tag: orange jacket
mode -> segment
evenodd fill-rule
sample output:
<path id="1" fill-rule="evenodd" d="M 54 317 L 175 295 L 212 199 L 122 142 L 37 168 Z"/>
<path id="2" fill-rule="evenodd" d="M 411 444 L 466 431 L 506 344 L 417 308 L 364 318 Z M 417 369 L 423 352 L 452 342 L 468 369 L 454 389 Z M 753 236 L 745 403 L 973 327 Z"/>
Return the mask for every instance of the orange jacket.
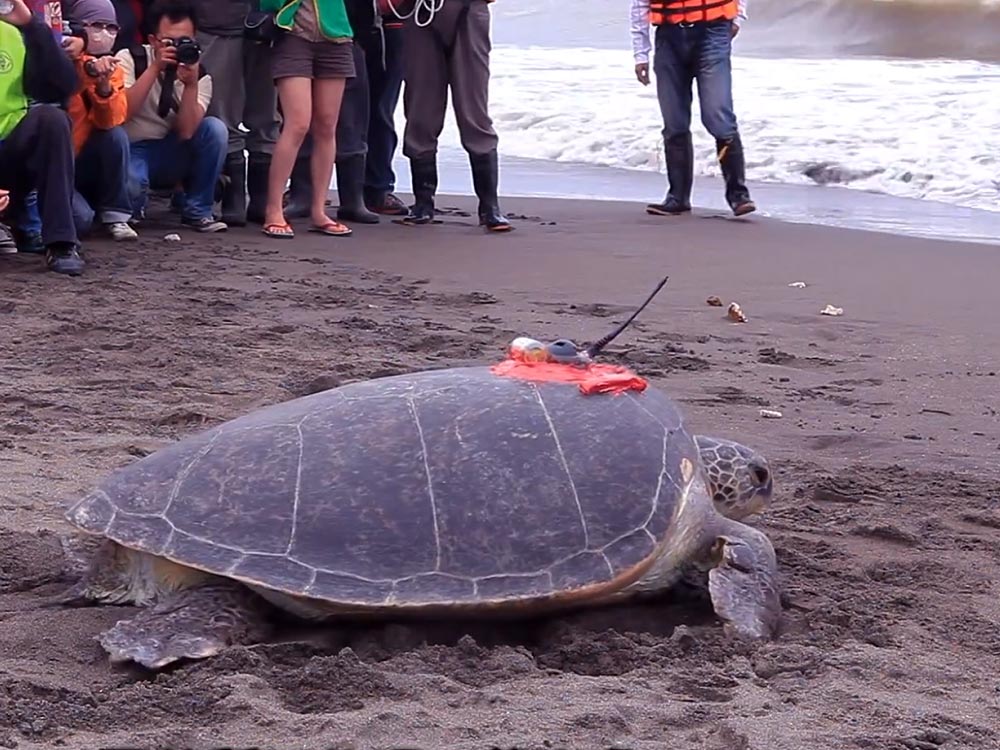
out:
<path id="1" fill-rule="evenodd" d="M 86 73 L 84 66 L 87 60 L 94 59 L 90 56 L 84 54 L 75 62 L 81 87 L 69 100 L 67 109 L 71 120 L 74 151 L 77 156 L 94 129 L 107 130 L 125 123 L 128 109 L 123 71 L 118 66 L 112 73 L 110 79 L 111 95 L 105 99 L 97 94 L 97 80 Z"/>

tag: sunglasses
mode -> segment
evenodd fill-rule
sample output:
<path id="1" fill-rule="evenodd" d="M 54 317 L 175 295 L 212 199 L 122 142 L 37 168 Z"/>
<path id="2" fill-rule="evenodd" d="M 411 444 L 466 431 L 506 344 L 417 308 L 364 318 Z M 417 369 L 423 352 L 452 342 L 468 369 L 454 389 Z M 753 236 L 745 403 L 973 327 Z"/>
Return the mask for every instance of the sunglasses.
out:
<path id="1" fill-rule="evenodd" d="M 85 28 L 106 31 L 113 34 L 117 34 L 121 28 L 117 24 L 101 22 L 89 22 L 84 24 Z"/>

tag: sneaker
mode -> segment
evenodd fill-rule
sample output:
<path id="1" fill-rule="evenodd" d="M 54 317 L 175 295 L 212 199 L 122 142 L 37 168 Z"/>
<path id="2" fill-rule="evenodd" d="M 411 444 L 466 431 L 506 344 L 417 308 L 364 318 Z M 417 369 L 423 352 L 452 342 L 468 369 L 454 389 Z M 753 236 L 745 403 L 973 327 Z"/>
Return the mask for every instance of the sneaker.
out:
<path id="1" fill-rule="evenodd" d="M 112 222 L 105 224 L 106 230 L 112 239 L 116 241 L 130 241 L 138 239 L 138 233 L 126 222 Z"/>
<path id="2" fill-rule="evenodd" d="M 75 276 L 81 275 L 85 266 L 84 260 L 80 255 L 77 245 L 69 243 L 59 243 L 46 248 L 46 263 L 49 270 L 66 275 Z"/>
<path id="3" fill-rule="evenodd" d="M 12 233 L 6 225 L 0 223 L 0 255 L 16 254 L 18 251 L 17 245 Z"/>
<path id="4" fill-rule="evenodd" d="M 202 217 L 197 219 L 191 218 L 182 218 L 182 224 L 202 233 L 210 233 L 228 230 L 228 225 L 221 221 L 216 220 L 212 217 Z"/>

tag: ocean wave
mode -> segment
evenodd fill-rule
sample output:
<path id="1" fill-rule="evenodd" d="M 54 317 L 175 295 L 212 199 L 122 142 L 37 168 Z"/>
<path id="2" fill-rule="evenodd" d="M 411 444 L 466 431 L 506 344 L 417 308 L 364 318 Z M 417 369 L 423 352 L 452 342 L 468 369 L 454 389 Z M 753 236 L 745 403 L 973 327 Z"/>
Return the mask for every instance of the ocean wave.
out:
<path id="1" fill-rule="evenodd" d="M 774 55 L 817 56 L 874 56 L 925 59 L 977 60 L 987 62 L 1000 62 L 1000 3 L 996 0 L 750 0 L 748 21 L 742 41 L 746 51 Z"/>
<path id="2" fill-rule="evenodd" d="M 749 180 L 798 184 L 824 184 L 1000 211 L 1000 154 L 994 146 L 1000 127 L 1000 108 L 983 106 L 1000 87 L 1000 67 L 971 62 L 864 60 L 797 60 L 738 57 L 734 59 L 734 93 L 747 155 L 747 173 Z M 664 172 L 660 115 L 653 86 L 643 87 L 635 81 L 630 53 L 624 50 L 528 48 L 497 45 L 492 62 L 491 109 L 500 137 L 502 153 L 524 157 Z M 693 118 L 697 174 L 719 176 L 713 141 L 700 124 L 696 97 Z M 444 140 L 459 143 L 450 117 Z"/>
<path id="3" fill-rule="evenodd" d="M 748 18 L 737 43 L 740 53 L 780 57 L 848 57 L 861 56 L 918 59 L 946 59 L 1000 62 L 1000 0 L 748 0 Z M 495 4 L 494 36 L 496 43 L 556 47 L 628 48 L 628 3 L 621 0 L 578 0 L 569 13 L 564 0 L 506 0 Z"/>

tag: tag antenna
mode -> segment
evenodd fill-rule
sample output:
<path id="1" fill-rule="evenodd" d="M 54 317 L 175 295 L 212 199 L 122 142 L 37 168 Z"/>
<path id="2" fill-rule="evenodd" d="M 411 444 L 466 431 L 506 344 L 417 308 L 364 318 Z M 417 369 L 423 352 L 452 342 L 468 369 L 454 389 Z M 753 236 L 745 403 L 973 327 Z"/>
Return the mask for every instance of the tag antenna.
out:
<path id="1" fill-rule="evenodd" d="M 586 354 L 592 359 L 625 330 L 649 304 L 665 285 L 670 276 L 665 276 L 647 298 L 631 316 L 615 330 L 587 347 Z"/>

